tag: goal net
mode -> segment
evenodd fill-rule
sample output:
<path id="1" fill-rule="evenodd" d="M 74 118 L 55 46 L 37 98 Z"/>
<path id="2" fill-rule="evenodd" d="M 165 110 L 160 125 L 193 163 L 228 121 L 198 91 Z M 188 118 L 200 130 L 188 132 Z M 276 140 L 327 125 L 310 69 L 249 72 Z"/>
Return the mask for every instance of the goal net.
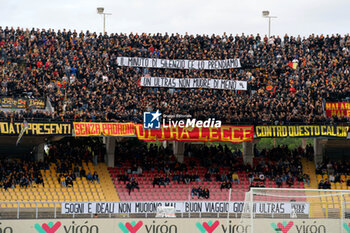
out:
<path id="1" fill-rule="evenodd" d="M 175 208 L 171 206 L 158 206 L 157 209 L 156 217 L 159 218 L 174 218 L 176 217 L 175 212 Z"/>
<path id="2" fill-rule="evenodd" d="M 254 233 L 275 232 L 279 233 L 304 232 L 322 232 L 343 233 L 350 233 L 350 190 L 329 190 L 307 189 L 264 188 L 252 188 L 246 194 L 240 221 L 242 225 L 250 226 L 250 232 Z M 309 229 L 311 226 L 312 230 Z"/>

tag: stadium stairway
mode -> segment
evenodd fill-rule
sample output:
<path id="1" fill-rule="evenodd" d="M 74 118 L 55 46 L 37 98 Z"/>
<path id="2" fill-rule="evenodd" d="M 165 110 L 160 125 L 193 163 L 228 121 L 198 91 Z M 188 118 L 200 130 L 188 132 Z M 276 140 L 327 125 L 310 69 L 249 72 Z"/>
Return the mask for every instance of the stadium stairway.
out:
<path id="1" fill-rule="evenodd" d="M 317 192 L 313 191 L 306 191 L 305 193 L 307 196 L 307 200 L 310 204 L 310 218 L 328 218 L 334 216 L 339 216 L 339 212 L 341 204 L 340 195 L 337 195 L 337 191 L 333 192 L 334 195 L 329 195 L 332 194 L 321 190 Z M 318 183 L 322 180 L 330 179 L 327 174 L 321 175 L 316 175 L 316 170 L 315 165 L 313 161 L 309 161 L 305 158 L 302 160 L 304 172 L 310 175 L 310 187 L 305 183 L 305 189 L 318 189 Z M 345 190 L 350 188 L 347 187 L 345 182 L 340 183 L 331 183 L 331 190 Z M 345 201 L 350 203 L 350 196 L 345 194 Z M 342 175 L 340 180 L 346 181 L 348 177 Z M 347 206 L 348 209 L 350 206 Z"/>
<path id="2" fill-rule="evenodd" d="M 24 188 L 17 187 L 13 189 L 11 188 L 7 190 L 1 189 L 0 192 L 0 201 L 14 201 L 12 202 L 22 201 L 43 202 L 38 204 L 38 208 L 49 207 L 53 208 L 56 204 L 52 203 L 46 203 L 44 202 L 66 202 L 75 201 L 79 202 L 96 201 L 119 201 L 119 197 L 115 189 L 106 166 L 104 163 L 100 163 L 95 167 L 91 162 L 87 166 L 84 162 L 83 166 L 86 172 L 90 171 L 93 174 L 95 170 L 99 176 L 100 183 L 87 181 L 85 177 L 76 179 L 73 183 L 73 187 L 62 187 L 58 180 L 58 176 L 56 172 L 56 165 L 52 163 L 48 170 L 41 170 L 44 182 L 44 185 L 33 185 L 32 187 Z M 0 208 L 17 208 L 17 203 L 2 203 Z M 24 204 L 20 204 L 20 208 L 36 208 L 36 203 L 26 203 Z M 55 207 L 60 208 L 61 204 L 57 203 Z"/>
<path id="3" fill-rule="evenodd" d="M 345 181 L 349 179 L 350 179 L 350 176 L 341 175 L 341 180 L 345 182 L 335 183 L 331 183 L 331 190 L 335 190 L 334 191 L 332 196 L 326 196 L 320 197 L 321 201 L 323 210 L 324 208 L 325 216 L 329 218 L 329 215 L 335 214 L 338 215 L 341 204 L 341 202 L 340 195 L 336 195 L 337 193 L 339 194 L 342 192 L 339 190 L 350 190 L 350 187 L 347 186 Z M 317 184 L 322 180 L 330 179 L 328 174 L 324 174 L 322 175 L 318 174 L 316 175 L 315 175 L 317 180 Z M 346 203 L 346 208 L 350 209 L 350 197 L 349 193 L 344 195 L 344 200 Z M 325 195 L 330 194 L 329 192 L 320 191 L 320 194 Z"/>
<path id="4" fill-rule="evenodd" d="M 310 177 L 310 186 L 306 184 L 304 185 L 305 189 L 316 189 L 318 188 L 318 184 L 317 179 L 315 173 L 315 165 L 313 161 L 310 161 L 305 158 L 302 158 L 302 160 L 303 172 L 309 175 Z"/>
<path id="5" fill-rule="evenodd" d="M 316 193 L 312 191 L 305 191 L 306 199 L 310 204 L 310 217 L 312 218 L 316 218 L 320 217 L 321 218 L 325 217 L 325 212 L 323 208 L 322 207 L 321 198 L 316 196 L 319 195 L 319 192 Z M 303 172 L 309 175 L 310 177 L 310 187 L 308 184 L 304 184 L 305 189 L 317 189 L 318 187 L 317 179 L 315 173 L 315 165 L 313 161 L 310 161 L 305 158 L 302 158 L 302 160 Z"/>

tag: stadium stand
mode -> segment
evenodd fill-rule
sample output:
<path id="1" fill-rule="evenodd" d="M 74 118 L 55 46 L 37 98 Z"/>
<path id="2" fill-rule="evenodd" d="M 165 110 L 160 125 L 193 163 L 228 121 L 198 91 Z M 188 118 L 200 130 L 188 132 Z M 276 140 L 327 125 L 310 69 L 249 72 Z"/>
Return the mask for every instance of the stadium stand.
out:
<path id="1" fill-rule="evenodd" d="M 317 123 L 347 122 L 346 117 L 327 117 L 323 115 L 322 101 L 339 101 L 349 96 L 349 62 L 347 58 L 349 54 L 350 37 L 337 35 L 311 35 L 307 37 L 295 37 L 286 35 L 282 38 L 275 36 L 269 39 L 258 35 L 208 35 L 150 34 L 123 34 L 99 35 L 87 31 L 86 33 L 66 30 L 27 29 L 0 27 L 0 70 L 1 96 L 14 96 L 27 95 L 35 97 L 48 97 L 55 110 L 53 113 L 40 112 L 33 109 L 20 112 L 7 111 L 0 114 L 3 119 L 23 120 L 24 117 L 30 120 L 38 119 L 72 121 L 126 121 L 141 122 L 143 111 L 157 109 L 166 114 L 177 112 L 188 114 L 199 119 L 215 118 L 229 124 L 260 123 L 278 124 Z M 212 70 L 214 71 L 139 68 L 131 67 L 119 67 L 115 61 L 118 56 L 144 57 L 174 59 L 216 59 L 239 58 L 243 69 Z M 139 88 L 136 81 L 142 76 L 171 77 L 175 78 L 192 77 L 207 77 L 249 81 L 248 91 L 233 92 L 229 91 L 197 89 L 177 90 L 157 88 Z"/>
<path id="2" fill-rule="evenodd" d="M 283 179 L 281 187 L 286 188 L 288 187 L 302 189 L 304 188 L 303 178 L 298 179 L 303 171 L 301 160 L 301 156 L 305 155 L 304 151 L 299 149 L 292 152 L 286 147 L 278 147 L 271 150 L 264 150 L 259 153 L 259 157 L 254 160 L 254 168 L 244 165 L 239 151 L 231 152 L 228 148 L 220 147 L 210 147 L 202 146 L 197 148 L 188 146 L 185 153 L 192 155 L 182 164 L 177 163 L 168 153 L 166 149 L 152 145 L 148 148 L 142 144 L 138 146 L 132 143 L 127 142 L 118 144 L 117 160 L 119 158 L 118 166 L 108 168 L 119 195 L 122 201 L 139 200 L 188 200 L 197 199 L 197 197 L 191 195 L 193 188 L 201 187 L 202 189 L 208 188 L 210 192 L 210 200 L 228 200 L 229 194 L 228 189 L 221 189 L 221 184 L 228 179 L 231 182 L 232 173 L 237 173 L 239 180 L 239 184 L 235 183 L 231 187 L 236 191 L 231 193 L 231 200 L 238 200 L 243 201 L 246 193 L 251 186 L 263 186 L 269 188 L 277 188 L 278 186 L 275 181 L 277 176 L 281 176 Z M 138 182 L 139 189 L 134 189 L 130 194 L 126 184 L 133 179 Z M 153 185 L 155 178 L 162 178 L 161 185 Z M 293 183 L 289 186 L 287 182 L 289 176 L 293 179 Z M 253 176 L 254 180 L 251 183 L 248 177 Z M 165 180 L 167 176 L 169 179 L 169 186 Z M 264 179 L 259 179 L 262 174 Z"/>
<path id="3" fill-rule="evenodd" d="M 0 120 L 12 121 L 87 121 L 142 122 L 143 111 L 159 110 L 165 114 L 179 113 L 203 120 L 210 118 L 220 119 L 225 124 L 277 125 L 298 124 L 347 124 L 347 117 L 326 117 L 323 106 L 326 101 L 348 101 L 350 90 L 349 70 L 350 36 L 335 36 L 311 35 L 305 38 L 288 36 L 267 38 L 256 35 L 219 36 L 166 34 L 119 34 L 103 35 L 87 32 L 43 30 L 0 27 L 0 97 L 26 96 L 47 99 L 55 111 L 49 112 L 26 108 L 21 111 L 0 110 Z M 97 161 L 102 154 L 100 145 L 86 146 L 59 143 L 52 147 L 45 163 L 18 163 L 29 173 L 15 172 L 7 167 L 12 163 L 2 162 L 0 201 L 78 201 L 196 200 L 193 188 L 209 189 L 209 200 L 245 200 L 245 193 L 253 186 L 272 188 L 292 188 L 299 189 L 318 188 L 321 181 L 329 180 L 329 188 L 335 190 L 350 189 L 346 182 L 350 179 L 349 164 L 333 162 L 327 159 L 322 165 L 311 162 L 313 151 L 309 147 L 292 151 L 285 147 L 277 147 L 270 150 L 255 151 L 253 167 L 243 164 L 242 154 L 239 150 L 231 151 L 224 147 L 187 147 L 185 153 L 185 163 L 179 163 L 169 150 L 154 146 L 136 145 L 126 143 L 116 144 L 116 167 L 109 167 Z M 201 60 L 239 58 L 243 69 L 211 70 L 186 70 L 122 67 L 118 66 L 115 59 L 120 56 L 174 59 L 197 59 Z M 248 81 L 248 91 L 233 91 L 194 89 L 141 88 L 137 83 L 141 76 L 156 77 L 189 78 L 197 77 Z M 309 197 L 315 192 L 304 191 L 305 196 L 295 200 L 310 202 L 311 211 L 316 217 L 324 213 L 324 209 L 339 209 L 340 201 L 338 196 Z M 82 168 L 87 173 L 98 174 L 99 182 L 80 177 Z M 227 188 L 221 189 L 223 183 L 233 178 L 231 198 Z M 260 200 L 289 201 L 287 197 L 265 197 Z M 36 208 L 34 203 L 21 204 L 21 208 Z M 54 203 L 39 203 L 37 207 L 53 207 Z M 0 207 L 15 208 L 17 204 L 7 203 Z M 72 187 L 64 187 L 67 181 L 72 178 Z M 38 181 L 28 184 L 33 177 Z M 300 194 L 300 190 L 288 194 Z M 35 174 L 29 172 L 31 165 Z"/>
<path id="4" fill-rule="evenodd" d="M 56 167 L 53 163 L 48 170 L 40 170 L 44 181 L 44 186 L 41 184 L 33 184 L 26 188 L 17 187 L 6 189 L 8 190 L 1 189 L 0 194 L 0 201 L 46 201 L 50 202 L 71 201 L 118 201 L 119 199 L 111 181 L 105 164 L 101 162 L 98 166 L 94 166 L 91 162 L 88 165 L 84 164 L 83 168 L 92 172 L 96 171 L 99 175 L 100 179 L 100 183 L 92 183 L 84 177 L 83 178 L 77 177 L 75 181 L 73 181 L 73 187 L 64 187 L 58 182 L 56 170 Z M 34 208 L 36 207 L 34 203 L 26 203 L 19 207 L 24 208 Z M 39 207 L 54 207 L 54 203 L 44 203 L 37 206 Z M 5 207 L 10 208 L 17 206 L 8 202 Z M 58 203 L 56 207 L 60 207 Z"/>
<path id="5" fill-rule="evenodd" d="M 37 207 L 54 207 L 54 202 L 71 201 L 83 202 L 86 201 L 120 201 L 111 179 L 106 164 L 101 162 L 94 161 L 94 165 L 91 149 L 79 141 L 73 140 L 68 140 L 68 142 L 60 142 L 52 145 L 47 156 L 45 156 L 44 161 L 35 162 L 31 162 L 25 159 L 17 160 L 9 160 L 1 161 L 0 167 L 1 171 L 1 184 L 3 188 L 0 191 L 0 201 L 33 201 L 53 202 L 51 203 L 39 203 Z M 96 172 L 98 176 L 98 180 L 89 180 L 87 174 Z M 32 208 L 36 207 L 36 203 L 21 204 L 20 208 Z M 6 203 L 4 207 L 16 209 L 17 205 L 13 203 Z M 60 181 L 61 174 L 64 174 L 66 185 L 62 185 Z M 68 177 L 72 178 L 72 183 L 68 186 Z M 42 182 L 38 182 L 38 177 L 42 177 Z M 23 180 L 27 181 L 25 185 L 21 185 Z M 67 167 L 63 165 L 69 160 Z M 96 148 L 99 148 L 98 143 L 95 143 Z M 58 202 L 56 207 L 61 207 Z M 75 176 L 77 170 L 79 173 Z"/>

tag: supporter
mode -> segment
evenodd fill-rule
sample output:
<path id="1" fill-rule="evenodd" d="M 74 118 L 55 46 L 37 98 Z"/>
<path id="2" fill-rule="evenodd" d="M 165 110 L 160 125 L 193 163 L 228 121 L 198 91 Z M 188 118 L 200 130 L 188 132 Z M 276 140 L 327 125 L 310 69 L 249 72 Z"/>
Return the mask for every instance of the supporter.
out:
<path id="1" fill-rule="evenodd" d="M 86 179 L 91 182 L 93 182 L 93 176 L 90 171 L 89 171 L 87 175 L 86 174 Z"/>
<path id="2" fill-rule="evenodd" d="M 289 186 L 287 187 L 291 187 L 294 183 L 294 178 L 291 176 L 289 176 L 286 182 L 286 184 Z"/>
<path id="3" fill-rule="evenodd" d="M 347 185 L 349 188 L 350 184 L 350 179 L 348 179 L 347 181 Z"/>
<path id="4" fill-rule="evenodd" d="M 210 197 L 210 193 L 208 188 L 204 188 L 201 196 L 206 199 L 209 199 Z"/>
<path id="5" fill-rule="evenodd" d="M 84 168 L 81 168 L 80 173 L 80 177 L 86 177 L 86 172 Z"/>
<path id="6" fill-rule="evenodd" d="M 334 178 L 334 183 L 341 183 L 342 182 L 341 177 L 341 176 L 338 172 Z"/>
<path id="7" fill-rule="evenodd" d="M 22 187 L 27 188 L 29 185 L 29 181 L 26 176 L 24 176 L 24 174 L 20 180 L 20 187 Z"/>
<path id="8" fill-rule="evenodd" d="M 64 176 L 64 175 L 61 174 L 59 180 L 62 186 L 62 187 L 66 187 L 66 180 Z"/>
<path id="9" fill-rule="evenodd" d="M 258 181 L 258 186 L 256 187 L 265 188 L 265 183 L 261 181 L 259 183 Z"/>
<path id="10" fill-rule="evenodd" d="M 250 188 L 255 187 L 261 188 L 265 188 L 265 186 L 264 182 L 257 180 L 258 181 L 253 181 L 250 186 Z"/>
<path id="11" fill-rule="evenodd" d="M 137 173 L 136 174 L 140 176 L 142 175 L 143 171 L 141 167 L 139 165 L 137 168 Z"/>
<path id="12" fill-rule="evenodd" d="M 126 172 L 123 174 L 122 175 L 121 170 L 119 174 L 117 177 L 118 182 L 120 183 L 122 180 L 124 183 L 124 184 L 129 181 L 130 181 L 130 180 Z"/>
<path id="13" fill-rule="evenodd" d="M 318 189 L 324 189 L 324 186 L 325 184 L 323 180 L 321 180 L 318 185 Z"/>
<path id="14" fill-rule="evenodd" d="M 263 39 L 258 35 L 216 35 L 142 34 L 113 34 L 104 36 L 89 32 L 77 34 L 69 30 L 57 31 L 51 30 L 27 29 L 0 27 L 0 51 L 1 95 L 18 96 L 28 93 L 39 98 L 48 98 L 55 110 L 53 113 L 43 113 L 32 110 L 20 112 L 0 112 L 1 118 L 17 120 L 32 119 L 90 121 L 107 121 L 142 122 L 142 113 L 148 109 L 158 109 L 163 113 L 173 113 L 190 114 L 197 119 L 205 119 L 209 116 L 223 120 L 225 124 L 244 124 L 248 123 L 261 124 L 316 124 L 343 123 L 347 121 L 346 117 L 326 117 L 323 113 L 323 101 L 340 101 L 349 95 L 349 80 L 348 57 L 349 35 L 312 35 L 305 37 L 286 36 L 280 40 L 275 37 Z M 115 60 L 120 56 L 141 57 L 169 59 L 213 60 L 233 58 L 239 58 L 242 65 L 242 69 L 208 70 L 190 70 L 120 67 Z M 165 88 L 141 88 L 136 85 L 137 80 L 146 74 L 152 76 L 177 78 L 194 77 L 248 81 L 248 90 L 235 92 L 222 90 L 200 89 L 179 89 L 173 92 Z M 299 65 L 293 68 L 288 63 L 293 61 Z M 67 92 L 67 101 L 63 101 L 64 96 Z"/>
<path id="15" fill-rule="evenodd" d="M 223 173 L 221 176 L 221 181 L 227 181 L 228 179 L 227 175 L 225 174 L 227 173 Z"/>
<path id="16" fill-rule="evenodd" d="M 178 174 L 174 174 L 172 180 L 178 183 L 179 185 L 180 181 L 180 178 Z"/>
<path id="17" fill-rule="evenodd" d="M 254 173 L 254 181 L 258 182 L 259 180 L 260 182 L 260 178 L 258 173 Z"/>
<path id="18" fill-rule="evenodd" d="M 9 188 L 15 188 L 15 186 L 11 179 L 8 179 L 3 182 L 3 187 L 5 190 L 6 192 L 8 189 Z"/>
<path id="19" fill-rule="evenodd" d="M 40 184 L 44 185 L 43 179 L 40 172 L 41 169 L 46 169 L 46 165 L 42 161 L 36 162 L 32 162 L 29 157 L 25 157 L 20 160 L 0 160 L 0 184 L 6 191 L 10 188 L 15 188 L 18 186 L 24 188 L 31 187 L 35 187 L 34 183 L 35 184 Z"/>
<path id="20" fill-rule="evenodd" d="M 98 184 L 99 182 L 99 178 L 97 172 L 95 171 L 92 177 L 92 180 L 97 182 Z"/>
<path id="21" fill-rule="evenodd" d="M 217 182 L 221 182 L 222 180 L 223 182 L 222 177 L 219 172 L 217 172 L 213 175 L 215 175 L 215 181 Z"/>
<path id="22" fill-rule="evenodd" d="M 248 176 L 249 184 L 253 184 L 252 183 L 254 180 L 254 174 L 253 176 L 252 172 L 249 172 Z"/>
<path id="23" fill-rule="evenodd" d="M 42 184 L 43 187 L 45 187 L 44 183 L 43 178 L 40 174 L 36 180 L 36 184 Z"/>
<path id="24" fill-rule="evenodd" d="M 68 174 L 65 178 L 65 182 L 67 187 L 73 187 L 73 178 L 69 175 Z"/>
<path id="25" fill-rule="evenodd" d="M 132 179 L 131 184 L 132 189 L 135 190 L 133 189 L 138 189 L 139 191 L 140 187 L 139 189 L 139 184 L 137 180 L 136 179 Z"/>
<path id="26" fill-rule="evenodd" d="M 201 180 L 198 174 L 198 172 L 197 172 L 192 176 L 192 180 L 196 182 L 201 182 Z"/>
<path id="27" fill-rule="evenodd" d="M 153 183 L 151 184 L 153 184 L 153 188 L 156 186 L 154 185 L 158 185 L 160 187 L 162 185 L 166 186 L 165 185 L 165 184 L 164 180 L 161 176 L 157 175 L 154 177 Z"/>
<path id="28" fill-rule="evenodd" d="M 158 182 L 159 188 L 162 184 L 164 187 L 166 186 L 164 177 L 162 176 L 160 176 L 159 179 L 159 184 Z"/>
<path id="29" fill-rule="evenodd" d="M 211 176 L 212 175 L 208 172 L 207 172 L 204 177 L 204 181 L 212 181 Z"/>
<path id="30" fill-rule="evenodd" d="M 329 180 L 327 179 L 326 179 L 323 186 L 324 189 L 331 189 L 331 184 Z"/>
<path id="31" fill-rule="evenodd" d="M 237 180 L 237 184 L 240 184 L 239 176 L 238 176 L 237 172 L 233 172 L 232 177 L 232 182 L 234 185 Z"/>
<path id="32" fill-rule="evenodd" d="M 197 178 L 204 181 L 209 181 L 208 178 L 212 179 L 211 174 L 213 174 L 214 178 L 219 177 L 221 180 L 228 173 L 230 178 L 239 171 L 247 174 L 248 178 L 252 177 L 251 187 L 265 187 L 264 182 L 267 178 L 275 181 L 277 187 L 282 187 L 283 183 L 288 181 L 287 185 L 294 186 L 294 181 L 298 180 L 302 182 L 304 177 L 301 160 L 302 156 L 306 156 L 306 151 L 299 147 L 295 150 L 291 150 L 286 146 L 278 146 L 274 148 L 260 151 L 255 151 L 260 155 L 256 159 L 253 167 L 244 165 L 242 155 L 239 150 L 231 151 L 227 148 L 222 146 L 203 146 L 199 147 L 191 146 L 185 146 L 185 155 L 191 154 L 191 157 L 186 156 L 184 164 L 172 160 L 172 152 L 165 152 L 165 148 L 152 145 L 146 148 L 143 143 L 135 140 L 134 142 L 122 142 L 117 145 L 118 159 L 125 162 L 121 162 L 121 168 L 119 177 L 123 173 L 123 169 L 128 168 L 124 164 L 135 164 L 145 170 L 151 170 L 152 167 L 158 169 L 153 178 L 154 186 L 159 185 L 157 179 L 159 179 L 165 168 L 168 170 L 173 181 L 178 183 L 189 184 Z M 200 166 L 207 171 L 199 177 L 197 171 Z M 224 189 L 224 183 L 220 183 L 220 188 Z M 164 185 L 168 185 L 167 184 L 164 178 Z M 259 175 L 263 175 L 261 180 Z M 276 183 L 276 176 L 278 178 Z"/>
<path id="33" fill-rule="evenodd" d="M 189 184 L 191 181 L 191 177 L 186 173 L 184 176 L 183 180 L 184 184 Z"/>
<path id="34" fill-rule="evenodd" d="M 168 175 L 166 175 L 164 179 L 165 186 L 166 185 L 170 185 L 170 179 Z"/>
<path id="35" fill-rule="evenodd" d="M 131 191 L 133 191 L 132 183 L 131 182 L 127 182 L 126 187 L 128 190 L 129 196 L 131 193 Z"/>
<path id="36" fill-rule="evenodd" d="M 76 177 L 80 177 L 80 172 L 79 167 L 77 164 L 74 169 L 74 173 Z"/>
<path id="37" fill-rule="evenodd" d="M 310 176 L 308 174 L 304 174 L 303 176 L 303 180 L 304 184 L 308 184 L 306 185 L 310 186 Z"/>
<path id="38" fill-rule="evenodd" d="M 277 176 L 275 180 L 275 182 L 279 189 L 280 188 L 282 187 L 282 178 L 281 180 L 280 176 Z"/>
<path id="39" fill-rule="evenodd" d="M 71 170 L 70 176 L 74 182 L 75 180 L 76 182 L 76 177 L 74 172 L 72 171 Z"/>
<path id="40" fill-rule="evenodd" d="M 191 191 L 191 197 L 193 198 L 195 196 L 199 197 L 199 188 L 193 187 Z"/>
<path id="41" fill-rule="evenodd" d="M 231 189 L 232 187 L 232 186 L 231 182 L 227 180 L 227 181 L 222 182 L 220 186 L 220 190 L 222 191 L 222 189 Z"/>
<path id="42" fill-rule="evenodd" d="M 168 175 L 170 174 L 170 168 L 167 164 L 164 168 L 164 172 Z"/>

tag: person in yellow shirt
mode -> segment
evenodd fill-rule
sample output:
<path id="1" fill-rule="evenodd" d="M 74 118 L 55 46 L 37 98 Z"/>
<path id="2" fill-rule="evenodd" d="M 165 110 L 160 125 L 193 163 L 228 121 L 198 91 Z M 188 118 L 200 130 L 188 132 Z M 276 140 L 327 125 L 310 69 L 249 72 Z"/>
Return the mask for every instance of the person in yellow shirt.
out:
<path id="1" fill-rule="evenodd" d="M 60 182 L 63 187 L 66 187 L 66 180 L 64 176 L 62 174 L 60 177 Z"/>
<path id="2" fill-rule="evenodd" d="M 238 185 L 239 183 L 240 185 L 240 182 L 238 174 L 235 172 L 233 172 L 232 177 L 232 182 L 234 185 L 236 180 Z"/>

